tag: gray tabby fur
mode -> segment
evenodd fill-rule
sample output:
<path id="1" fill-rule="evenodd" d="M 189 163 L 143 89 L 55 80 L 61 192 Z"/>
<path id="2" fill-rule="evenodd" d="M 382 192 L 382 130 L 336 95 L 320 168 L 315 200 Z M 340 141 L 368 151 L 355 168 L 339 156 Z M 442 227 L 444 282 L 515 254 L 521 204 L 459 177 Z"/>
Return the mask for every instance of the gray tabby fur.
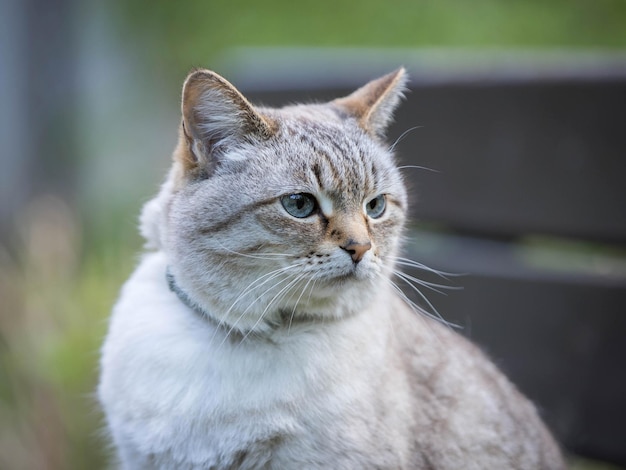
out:
<path id="1" fill-rule="evenodd" d="M 146 205 L 140 222 L 149 250 L 123 289 L 112 315 L 110 330 L 102 350 L 99 396 L 122 469 L 563 469 L 561 453 L 533 407 L 476 347 L 445 326 L 411 310 L 390 283 L 407 211 L 407 197 L 401 176 L 383 136 L 404 89 L 407 76 L 402 68 L 362 87 L 349 96 L 328 103 L 271 109 L 253 107 L 228 81 L 208 70 L 193 71 L 184 84 L 180 137 L 172 168 L 158 196 Z M 300 193 L 314 194 L 319 209 L 309 217 L 295 218 L 282 207 L 280 197 Z M 379 195 L 386 197 L 386 209 L 379 218 L 368 216 L 367 204 Z M 167 287 L 167 270 L 178 294 Z"/>

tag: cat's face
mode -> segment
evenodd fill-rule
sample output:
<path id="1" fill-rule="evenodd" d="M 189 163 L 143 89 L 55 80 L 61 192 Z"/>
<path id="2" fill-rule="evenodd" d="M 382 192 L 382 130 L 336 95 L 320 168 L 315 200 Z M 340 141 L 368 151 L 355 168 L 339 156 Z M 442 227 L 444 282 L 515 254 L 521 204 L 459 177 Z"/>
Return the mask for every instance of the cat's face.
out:
<path id="1" fill-rule="evenodd" d="M 402 70 L 371 83 L 346 98 L 323 105 L 294 106 L 278 110 L 253 108 L 230 84 L 210 72 L 200 71 L 187 80 L 183 98 L 183 128 L 173 171 L 162 198 L 161 239 L 177 284 L 191 299 L 225 326 L 245 332 L 306 319 L 337 317 L 353 314 L 367 305 L 380 290 L 386 289 L 405 217 L 406 194 L 391 154 L 380 137 L 398 100 L 403 82 Z"/>

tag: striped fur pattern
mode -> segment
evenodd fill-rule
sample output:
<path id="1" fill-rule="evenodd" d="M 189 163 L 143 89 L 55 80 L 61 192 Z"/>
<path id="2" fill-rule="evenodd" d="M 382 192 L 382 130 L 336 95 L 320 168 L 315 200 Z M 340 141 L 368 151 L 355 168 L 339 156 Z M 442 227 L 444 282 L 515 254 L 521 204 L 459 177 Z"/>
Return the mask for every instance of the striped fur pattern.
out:
<path id="1" fill-rule="evenodd" d="M 187 78 L 183 91 L 181 128 L 172 168 L 158 196 L 145 206 L 140 224 L 149 249 L 116 303 L 102 354 L 99 395 L 122 468 L 129 469 L 323 469 L 401 468 L 420 469 L 564 469 L 559 450 L 533 408 L 475 347 L 442 325 L 412 311 L 392 283 L 407 207 L 405 187 L 383 135 L 404 92 L 406 74 L 401 69 L 371 82 L 346 97 L 322 104 L 297 105 L 276 109 L 254 107 L 230 82 L 208 70 L 196 70 Z"/>

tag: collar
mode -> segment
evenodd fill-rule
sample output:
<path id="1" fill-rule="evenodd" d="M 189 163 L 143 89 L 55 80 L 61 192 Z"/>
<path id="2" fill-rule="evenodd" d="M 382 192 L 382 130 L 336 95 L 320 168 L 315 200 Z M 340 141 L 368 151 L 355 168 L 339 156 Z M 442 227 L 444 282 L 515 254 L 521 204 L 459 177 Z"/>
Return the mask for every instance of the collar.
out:
<path id="1" fill-rule="evenodd" d="M 237 329 L 232 329 L 227 325 L 217 320 L 194 301 L 190 297 L 185 291 L 180 288 L 175 279 L 168 265 L 166 269 L 166 280 L 170 291 L 176 294 L 180 301 L 203 320 L 211 324 L 215 328 L 223 331 L 231 341 L 240 340 L 248 335 Z"/>
<path id="2" fill-rule="evenodd" d="M 182 303 L 201 317 L 213 323 L 217 323 L 210 315 L 195 302 L 192 300 L 186 292 L 182 290 L 176 282 L 174 277 L 168 266 L 166 269 L 166 280 L 168 284 L 169 289 L 178 296 Z"/>

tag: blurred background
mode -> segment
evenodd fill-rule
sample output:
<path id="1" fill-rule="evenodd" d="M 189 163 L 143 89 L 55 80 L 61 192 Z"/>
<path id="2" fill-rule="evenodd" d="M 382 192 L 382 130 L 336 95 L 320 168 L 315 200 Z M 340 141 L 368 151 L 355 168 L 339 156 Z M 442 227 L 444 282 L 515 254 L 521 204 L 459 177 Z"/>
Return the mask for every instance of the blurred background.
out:
<path id="1" fill-rule="evenodd" d="M 407 178 L 416 194 L 414 233 L 408 254 L 435 267 L 476 275 L 453 280 L 466 290 L 450 292 L 447 302 L 434 293 L 428 295 L 445 317 L 463 324 L 465 333 L 478 340 L 543 408 L 550 423 L 577 458 L 575 468 L 613 469 L 626 460 L 623 397 L 623 359 L 626 271 L 626 147 L 622 135 L 626 117 L 626 4 L 623 0 L 431 1 L 268 1 L 62 0 L 0 0 L 0 469 L 106 469 L 108 451 L 94 394 L 98 370 L 98 352 L 116 294 L 135 264 L 142 244 L 136 229 L 139 207 L 155 194 L 167 168 L 177 135 L 180 87 L 192 66 L 213 68 L 255 99 L 271 104 L 333 97 L 403 64 L 412 72 L 412 92 L 389 135 L 392 143 L 411 127 L 423 126 L 403 137 L 398 149 L 404 164 L 429 166 L 439 173 L 407 170 Z M 473 316 L 472 309 L 487 311 L 539 297 L 523 325 L 500 315 L 492 329 L 480 325 L 494 318 Z M 521 349 L 540 351 L 541 355 L 509 356 L 508 346 L 521 334 Z M 601 375 L 590 374 L 598 364 L 609 364 Z M 556 143 L 549 137 L 560 128 L 562 138 Z M 566 305 L 578 312 L 574 323 Z M 497 289 L 499 298 L 483 294 Z"/>

